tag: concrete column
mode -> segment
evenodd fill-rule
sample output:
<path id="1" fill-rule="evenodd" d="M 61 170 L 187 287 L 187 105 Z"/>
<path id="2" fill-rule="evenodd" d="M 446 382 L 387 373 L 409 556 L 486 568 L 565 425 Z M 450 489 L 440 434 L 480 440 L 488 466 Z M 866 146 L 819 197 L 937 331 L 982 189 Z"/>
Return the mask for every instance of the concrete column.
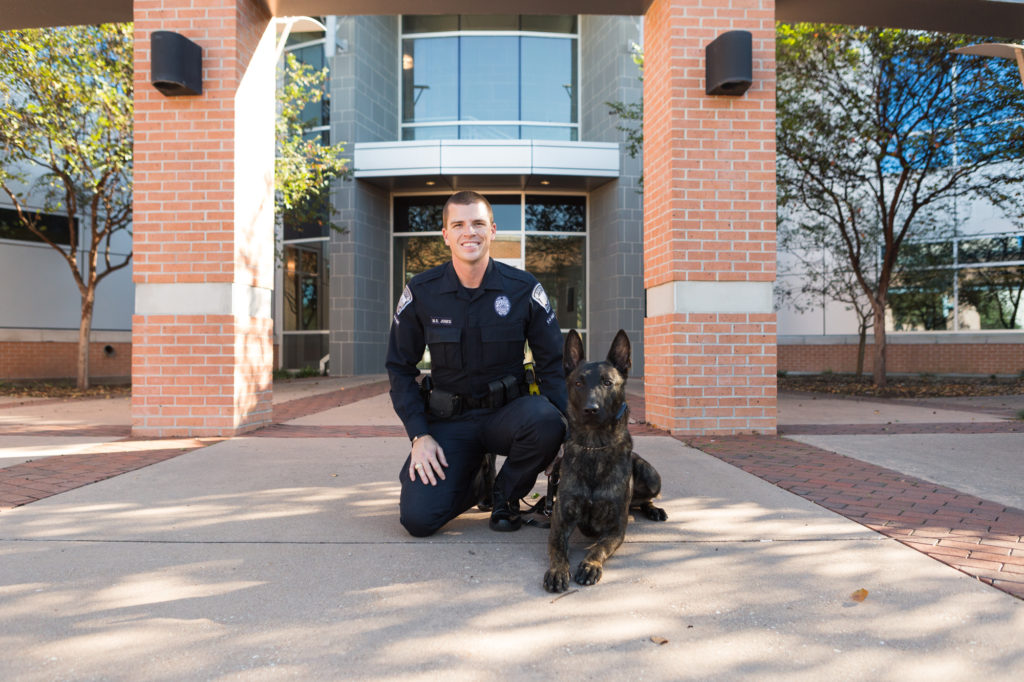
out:
<path id="1" fill-rule="evenodd" d="M 776 425 L 776 321 L 772 306 L 772 286 L 775 276 L 775 151 L 774 2 L 748 0 L 652 0 L 645 22 L 644 268 L 648 311 L 645 326 L 646 417 L 652 424 L 678 434 L 774 433 Z M 705 95 L 705 46 L 726 30 L 749 30 L 753 36 L 753 86 L 740 98 Z"/>
<path id="2" fill-rule="evenodd" d="M 134 281 L 137 289 L 133 321 L 132 396 L 133 434 L 148 436 L 229 436 L 270 423 L 271 414 L 273 246 L 273 198 L 274 34 L 265 4 L 260 0 L 211 0 L 201 3 L 182 3 L 169 0 L 135 0 L 135 98 Z M 198 96 L 164 97 L 150 83 L 150 34 L 159 29 L 182 34 L 203 48 L 203 92 Z"/>

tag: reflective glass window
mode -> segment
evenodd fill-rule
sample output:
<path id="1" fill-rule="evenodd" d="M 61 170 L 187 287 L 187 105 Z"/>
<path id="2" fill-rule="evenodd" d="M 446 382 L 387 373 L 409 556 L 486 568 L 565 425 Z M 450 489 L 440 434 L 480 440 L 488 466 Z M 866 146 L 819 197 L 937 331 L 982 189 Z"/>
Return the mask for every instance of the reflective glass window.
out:
<path id="1" fill-rule="evenodd" d="M 531 17 L 517 15 L 459 16 L 456 29 L 450 18 L 413 15 L 403 18 L 402 60 L 402 139 L 541 139 L 570 141 L 578 139 L 578 66 L 575 16 Z M 487 126 L 460 125 L 456 128 L 421 129 L 415 124 L 449 122 L 453 124 L 481 121 Z M 551 37 L 532 34 L 480 35 L 482 31 L 545 32 Z M 509 125 L 517 122 L 560 123 L 566 126 Z M 454 33 L 450 35 L 415 36 L 429 31 Z"/>
<path id="2" fill-rule="evenodd" d="M 521 126 L 520 139 L 528 139 L 558 141 L 576 141 L 578 137 L 578 132 L 576 126 Z"/>
<path id="3" fill-rule="evenodd" d="M 326 273 L 322 271 L 322 242 L 308 245 L 289 245 L 284 247 L 284 331 L 302 331 L 326 329 L 326 307 L 323 303 L 322 293 L 326 290 Z"/>
<path id="4" fill-rule="evenodd" d="M 991 263 L 1024 260 L 1024 235 L 997 235 L 970 239 L 960 240 L 958 259 L 959 263 Z"/>
<path id="5" fill-rule="evenodd" d="M 585 328 L 585 241 L 583 237 L 558 236 L 536 236 L 526 235 L 526 260 L 525 269 L 536 277 L 544 287 L 561 328 Z"/>
<path id="6" fill-rule="evenodd" d="M 459 139 L 518 139 L 520 126 L 473 125 L 464 125 L 459 127 Z"/>
<path id="7" fill-rule="evenodd" d="M 525 218 L 527 232 L 584 232 L 586 219 L 586 202 L 584 197 L 578 196 L 564 196 L 526 195 Z"/>
<path id="8" fill-rule="evenodd" d="M 448 262 L 451 258 L 451 252 L 440 235 L 423 236 L 394 237 L 393 261 L 395 281 L 393 301 L 397 301 L 404 287 L 412 277 L 433 267 Z"/>
<path id="9" fill-rule="evenodd" d="M 464 120 L 519 120 L 519 38 L 513 37 L 479 36 L 465 36 L 460 39 L 460 82 L 459 94 L 460 118 Z"/>
<path id="10" fill-rule="evenodd" d="M 23 215 L 41 231 L 52 243 L 70 245 L 71 229 L 78 230 L 78 218 L 74 219 L 70 226 L 66 215 L 49 214 L 24 211 Z M 36 234 L 24 226 L 18 212 L 12 209 L 0 208 L 0 239 L 7 239 L 23 241 L 42 241 Z"/>
<path id="11" fill-rule="evenodd" d="M 403 73 L 403 121 L 429 122 L 457 120 L 459 116 L 459 39 L 454 37 L 405 39 L 403 43 L 402 65 Z"/>
<path id="12" fill-rule="evenodd" d="M 575 40 L 556 38 L 525 37 L 521 38 L 521 71 L 519 81 L 521 106 L 521 120 L 526 121 L 570 123 L 575 121 L 577 89 L 576 78 Z"/>
<path id="13" fill-rule="evenodd" d="M 395 197 L 394 202 L 394 233 L 441 231 L 443 227 L 443 205 L 447 200 L 447 196 L 414 196 L 410 197 Z"/>
<path id="14" fill-rule="evenodd" d="M 966 269 L 959 272 L 960 329 L 975 330 L 1003 329 L 1007 330 L 1024 328 L 1024 267 L 995 267 Z"/>
<path id="15" fill-rule="evenodd" d="M 585 264 L 586 200 L 584 196 L 546 195 L 526 195 L 518 194 L 488 194 L 499 231 L 490 251 L 492 258 L 531 272 L 543 284 L 563 329 L 576 328 L 583 331 L 586 324 L 586 271 Z M 397 301 L 402 289 L 412 276 L 451 259 L 450 251 L 440 235 L 442 208 L 450 193 L 430 196 L 398 196 L 393 199 L 393 268 L 393 300 Z"/>
<path id="16" fill-rule="evenodd" d="M 902 273 L 888 297 L 892 323 L 892 331 L 928 331 L 953 329 L 955 310 L 953 286 L 955 273 L 952 269 L 930 269 L 910 271 Z"/>
<path id="17" fill-rule="evenodd" d="M 486 197 L 491 204 L 494 215 L 494 220 L 499 232 L 512 231 L 521 231 L 522 227 L 521 210 L 521 195 L 490 195 Z"/>
<path id="18" fill-rule="evenodd" d="M 411 127 L 403 127 L 403 140 L 424 140 L 447 139 L 458 139 L 459 135 L 459 126 L 421 126 Z"/>

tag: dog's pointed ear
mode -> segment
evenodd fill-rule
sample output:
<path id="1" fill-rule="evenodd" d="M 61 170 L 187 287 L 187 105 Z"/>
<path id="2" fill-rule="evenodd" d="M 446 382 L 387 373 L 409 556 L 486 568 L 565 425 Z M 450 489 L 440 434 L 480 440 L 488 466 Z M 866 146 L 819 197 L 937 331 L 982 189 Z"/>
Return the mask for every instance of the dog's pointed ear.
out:
<path id="1" fill-rule="evenodd" d="M 614 339 L 606 359 L 626 378 L 631 368 L 631 347 L 629 339 L 625 331 L 620 329 Z"/>
<path id="2" fill-rule="evenodd" d="M 584 349 L 582 339 L 574 328 L 568 332 L 564 345 L 563 354 L 563 367 L 566 378 L 584 361 Z"/>

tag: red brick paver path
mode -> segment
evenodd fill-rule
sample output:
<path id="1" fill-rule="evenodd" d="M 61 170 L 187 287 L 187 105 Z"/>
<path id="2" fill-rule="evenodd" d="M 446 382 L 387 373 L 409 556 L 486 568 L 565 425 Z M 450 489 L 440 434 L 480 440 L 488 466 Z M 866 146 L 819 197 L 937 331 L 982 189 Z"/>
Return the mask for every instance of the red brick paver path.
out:
<path id="1" fill-rule="evenodd" d="M 127 440 L 98 444 L 76 454 L 45 457 L 0 469 L 0 511 L 29 503 L 163 461 L 219 441 L 219 439 L 177 439 L 164 441 L 141 441 Z M 55 435 L 69 435 L 66 430 Z"/>
<path id="2" fill-rule="evenodd" d="M 888 469 L 784 438 L 768 436 L 719 436 L 686 439 L 689 445 L 900 542 L 1017 597 L 1024 598 L 1024 511 L 1010 507 Z"/>

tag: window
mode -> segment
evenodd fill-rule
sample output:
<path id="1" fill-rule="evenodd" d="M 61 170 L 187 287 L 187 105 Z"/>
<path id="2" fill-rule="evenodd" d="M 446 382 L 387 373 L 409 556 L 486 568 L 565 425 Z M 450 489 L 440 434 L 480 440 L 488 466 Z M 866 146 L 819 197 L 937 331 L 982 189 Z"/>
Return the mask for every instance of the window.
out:
<path id="1" fill-rule="evenodd" d="M 471 16 L 446 15 L 434 16 L 411 15 L 403 17 L 402 57 L 402 137 L 406 140 L 439 139 L 529 139 L 578 140 L 578 91 L 577 24 L 575 16 L 535 16 L 517 15 Z"/>
<path id="2" fill-rule="evenodd" d="M 499 234 L 491 246 L 491 257 L 531 272 L 542 283 L 563 330 L 574 328 L 584 333 L 586 326 L 586 197 L 580 196 L 521 194 L 489 194 Z M 437 196 L 398 196 L 394 198 L 393 295 L 396 302 L 405 284 L 415 275 L 450 260 L 450 251 L 441 238 L 442 208 L 449 195 Z"/>
<path id="3" fill-rule="evenodd" d="M 73 222 L 73 226 L 69 227 L 67 216 L 30 212 L 26 211 L 25 216 L 31 221 L 35 222 L 43 233 L 54 243 L 60 245 L 70 245 L 70 230 L 78 227 L 77 217 Z M 35 242 L 43 242 L 40 238 L 23 225 L 16 210 L 0 208 L 0 239 L 6 239 Z"/>
<path id="4" fill-rule="evenodd" d="M 285 211 L 281 217 L 283 232 L 281 297 L 277 322 L 282 331 L 281 361 L 284 369 L 298 370 L 319 367 L 320 360 L 329 352 L 329 323 L 327 293 L 329 289 L 326 250 L 330 232 L 330 195 L 327 191 L 305 203 Z M 325 66 L 325 35 L 321 32 L 296 32 L 289 35 L 286 52 L 294 55 L 301 63 L 308 64 L 319 70 Z M 330 101 L 326 92 L 321 102 L 308 104 L 302 114 L 306 139 L 330 145 Z"/>
<path id="5" fill-rule="evenodd" d="M 1024 329 L 1024 251 L 1024 232 L 998 234 L 965 236 L 942 241 L 906 243 L 901 250 L 898 276 L 894 282 L 889 298 L 891 331 Z"/>

